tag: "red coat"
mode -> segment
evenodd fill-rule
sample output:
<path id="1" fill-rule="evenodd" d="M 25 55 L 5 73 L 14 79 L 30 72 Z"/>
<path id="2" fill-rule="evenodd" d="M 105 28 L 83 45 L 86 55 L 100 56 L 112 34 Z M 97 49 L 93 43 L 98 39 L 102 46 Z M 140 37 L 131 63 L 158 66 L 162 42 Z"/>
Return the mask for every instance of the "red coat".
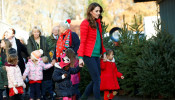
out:
<path id="1" fill-rule="evenodd" d="M 101 91 L 108 90 L 115 90 L 120 89 L 118 82 L 117 77 L 120 78 L 121 78 L 122 74 L 123 73 L 118 72 L 117 67 L 114 60 L 114 62 L 109 61 L 103 62 L 103 61 L 102 59 L 100 63 L 101 65 L 101 77 L 100 75 L 101 79 L 100 89 Z"/>
<path id="2" fill-rule="evenodd" d="M 80 26 L 80 37 L 81 41 L 80 39 L 80 44 L 78 52 L 78 56 L 82 56 L 80 57 L 86 56 L 91 57 L 95 44 L 97 35 L 97 29 L 94 29 L 90 27 L 89 23 L 86 19 L 84 20 L 83 20 Z M 103 44 L 102 35 L 102 29 L 100 19 L 99 19 L 95 21 L 99 24 L 99 28 L 101 39 L 101 46 L 102 52 L 101 51 L 102 55 L 105 51 L 106 53 L 106 51 Z"/>

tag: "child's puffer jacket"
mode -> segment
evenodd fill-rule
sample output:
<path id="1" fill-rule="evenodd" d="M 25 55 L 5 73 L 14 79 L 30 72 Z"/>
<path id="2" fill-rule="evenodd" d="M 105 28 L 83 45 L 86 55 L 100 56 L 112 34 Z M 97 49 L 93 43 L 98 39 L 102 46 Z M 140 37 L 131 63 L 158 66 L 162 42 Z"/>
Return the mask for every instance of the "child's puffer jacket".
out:
<path id="1" fill-rule="evenodd" d="M 22 77 L 21 71 L 18 65 L 5 64 L 6 69 L 7 73 L 8 83 L 8 87 L 11 88 L 15 87 L 16 84 L 17 86 L 18 87 L 23 86 L 25 89 L 25 84 Z"/>
<path id="2" fill-rule="evenodd" d="M 54 72 L 52 77 L 55 82 L 55 90 L 58 96 L 61 97 L 71 97 L 72 95 L 72 85 L 71 78 L 71 74 L 75 74 L 79 72 L 81 68 L 79 67 L 75 67 L 77 68 L 69 68 L 69 70 L 67 71 L 64 70 L 59 68 L 55 68 Z M 64 79 L 62 79 L 62 75 L 64 74 L 67 74 L 67 77 Z"/>
<path id="3" fill-rule="evenodd" d="M 52 67 L 52 64 L 44 64 L 41 58 L 38 60 L 38 63 L 36 65 L 33 63 L 31 59 L 30 59 L 26 65 L 26 68 L 24 74 L 23 72 L 23 76 L 28 76 L 29 80 L 35 81 L 42 80 L 43 80 L 43 71 L 44 69 L 48 69 Z"/>

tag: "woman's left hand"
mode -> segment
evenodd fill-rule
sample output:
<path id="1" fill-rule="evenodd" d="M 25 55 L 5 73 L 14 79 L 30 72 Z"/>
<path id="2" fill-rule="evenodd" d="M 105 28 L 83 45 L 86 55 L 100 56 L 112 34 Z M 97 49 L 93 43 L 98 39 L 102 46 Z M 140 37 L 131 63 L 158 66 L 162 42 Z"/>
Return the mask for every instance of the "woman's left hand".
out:
<path id="1" fill-rule="evenodd" d="M 124 79 L 124 76 L 121 76 L 121 79 Z"/>

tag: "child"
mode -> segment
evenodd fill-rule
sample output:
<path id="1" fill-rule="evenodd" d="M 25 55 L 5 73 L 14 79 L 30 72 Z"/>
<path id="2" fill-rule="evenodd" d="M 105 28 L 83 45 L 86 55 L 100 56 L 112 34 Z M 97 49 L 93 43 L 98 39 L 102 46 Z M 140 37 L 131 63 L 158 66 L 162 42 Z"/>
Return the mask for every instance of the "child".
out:
<path id="1" fill-rule="evenodd" d="M 24 82 L 22 78 L 21 71 L 18 65 L 17 66 L 18 62 L 18 59 L 17 52 L 14 48 L 10 48 L 7 53 L 7 63 L 5 65 L 7 73 L 8 81 L 9 95 L 12 100 L 22 100 L 21 96 L 24 92 L 23 93 L 23 88 L 25 88 L 26 87 Z"/>
<path id="2" fill-rule="evenodd" d="M 29 79 L 30 89 L 30 100 L 34 100 L 35 94 L 36 92 L 36 96 L 37 100 L 40 100 L 41 96 L 40 92 L 41 94 L 40 88 L 43 78 L 43 71 L 44 69 L 48 69 L 52 67 L 54 64 L 54 62 L 51 63 L 53 64 L 44 64 L 41 58 L 40 58 L 43 53 L 43 50 L 39 49 L 41 50 L 36 50 L 31 53 L 31 60 L 30 58 L 27 64 L 26 63 L 26 68 L 24 73 L 23 74 L 23 78 L 25 81 L 27 75 Z"/>
<path id="3" fill-rule="evenodd" d="M 101 63 L 101 77 L 100 75 L 101 79 L 100 90 L 103 91 L 104 91 L 104 100 L 109 100 L 113 99 L 113 97 L 117 94 L 117 90 L 120 89 L 117 79 L 117 77 L 123 79 L 124 79 L 124 75 L 123 77 L 122 75 L 119 71 L 118 73 L 117 67 L 115 63 L 114 54 L 113 56 L 114 52 L 113 51 L 109 49 L 110 50 L 106 50 L 107 60 L 105 63 L 102 59 L 100 63 Z"/>
<path id="4" fill-rule="evenodd" d="M 6 88 L 8 84 L 7 78 L 7 74 L 5 70 L 5 67 L 2 67 L 2 63 L 1 59 L 2 61 L 1 55 L 0 56 L 0 100 L 3 100 L 3 92 Z M 0 54 L 1 54 L 1 39 L 0 41 Z"/>
<path id="5" fill-rule="evenodd" d="M 79 100 L 80 94 L 80 92 L 78 88 L 79 87 L 80 77 L 80 72 L 76 74 L 71 74 L 71 81 L 73 86 L 72 91 L 73 97 L 72 95 L 72 100 Z M 70 57 L 71 64 L 70 62 L 70 67 L 75 68 L 78 66 L 79 62 L 77 58 L 76 59 L 76 55 L 75 52 L 71 49 L 69 48 L 68 50 L 67 48 L 65 52 L 68 57 L 69 59 Z"/>
<path id="6" fill-rule="evenodd" d="M 60 59 L 61 59 L 61 62 L 59 62 L 59 66 L 55 64 L 55 68 L 56 67 L 53 74 L 53 77 L 52 77 L 55 82 L 55 89 L 57 90 L 55 90 L 57 94 L 57 96 L 62 98 L 64 100 L 73 100 L 71 99 L 72 95 L 72 85 L 71 78 L 71 74 L 75 74 L 79 72 L 80 71 L 80 67 L 72 68 L 70 66 L 71 61 L 70 60 L 66 55 L 67 54 L 63 54 Z M 61 66 L 61 70 L 60 68 Z"/>
<path id="7" fill-rule="evenodd" d="M 51 68 L 46 70 L 43 70 L 43 75 L 42 88 L 42 92 L 43 100 L 46 100 L 48 95 L 46 94 L 49 94 L 50 99 L 53 100 L 53 89 L 52 76 L 54 69 L 54 67 Z M 42 59 L 45 64 L 48 64 L 49 62 L 49 58 L 47 56 L 43 56 Z"/>

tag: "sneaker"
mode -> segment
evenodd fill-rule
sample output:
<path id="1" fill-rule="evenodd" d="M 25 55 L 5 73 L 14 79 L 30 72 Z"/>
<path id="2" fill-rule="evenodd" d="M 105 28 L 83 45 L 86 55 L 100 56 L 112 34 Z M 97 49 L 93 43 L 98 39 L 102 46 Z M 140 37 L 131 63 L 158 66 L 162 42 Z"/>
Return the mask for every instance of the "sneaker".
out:
<path id="1" fill-rule="evenodd" d="M 87 96 L 83 95 L 81 96 L 81 100 L 87 100 L 89 98 Z"/>
<path id="2" fill-rule="evenodd" d="M 115 96 L 118 92 L 117 91 L 113 91 L 113 95 Z"/>

